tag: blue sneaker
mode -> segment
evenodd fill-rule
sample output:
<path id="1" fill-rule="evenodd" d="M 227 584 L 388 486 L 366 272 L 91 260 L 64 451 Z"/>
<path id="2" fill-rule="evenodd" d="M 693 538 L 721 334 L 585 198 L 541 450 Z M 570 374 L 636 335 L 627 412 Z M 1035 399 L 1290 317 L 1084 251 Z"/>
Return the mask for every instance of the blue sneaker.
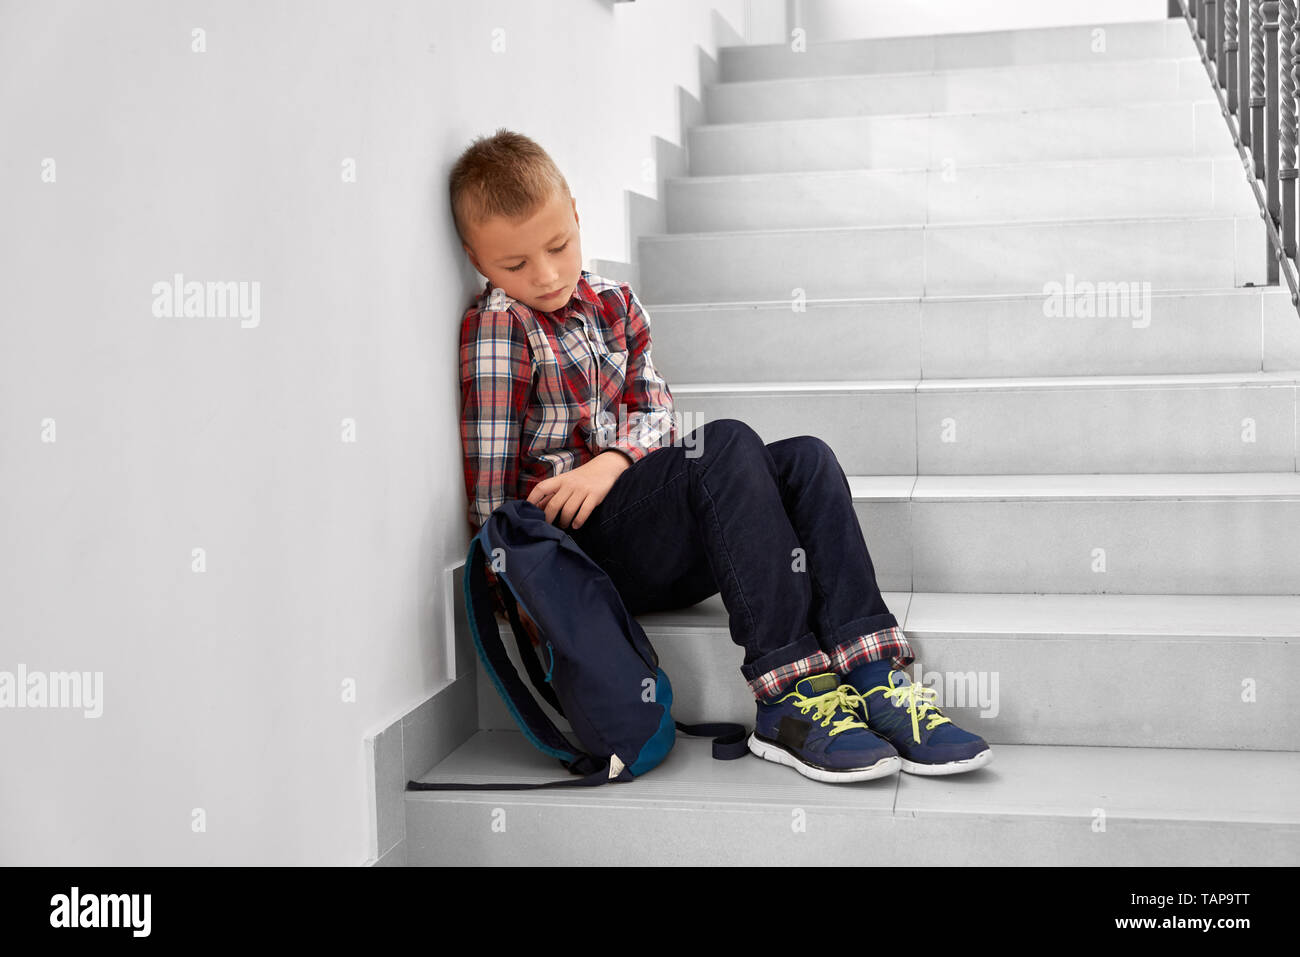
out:
<path id="1" fill-rule="evenodd" d="M 958 727 L 934 705 L 935 690 L 912 681 L 904 670 L 891 670 L 889 659 L 869 662 L 854 669 L 844 678 L 851 690 L 863 703 L 862 715 L 870 728 L 892 744 L 900 755 L 902 771 L 920 775 L 946 775 L 965 772 L 985 766 L 992 760 L 992 750 L 983 738 Z"/>
<path id="2" fill-rule="evenodd" d="M 747 741 L 750 751 L 763 759 L 787 766 L 812 779 L 832 783 L 861 781 L 896 773 L 900 768 L 900 760 L 894 747 L 871 731 L 857 714 L 863 703 L 853 690 L 842 685 L 838 674 L 829 672 L 802 678 L 783 696 L 773 703 L 757 702 L 756 728 Z"/>

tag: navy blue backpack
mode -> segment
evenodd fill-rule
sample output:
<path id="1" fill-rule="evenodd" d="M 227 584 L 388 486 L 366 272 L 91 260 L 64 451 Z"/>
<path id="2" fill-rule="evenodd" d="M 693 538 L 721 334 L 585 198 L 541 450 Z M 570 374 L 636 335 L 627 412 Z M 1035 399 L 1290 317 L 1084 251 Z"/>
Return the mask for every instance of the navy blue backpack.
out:
<path id="1" fill-rule="evenodd" d="M 613 582 L 564 530 L 547 521 L 543 509 L 525 500 L 511 499 L 496 508 L 471 541 L 464 572 L 465 605 L 475 646 L 486 671 L 528 740 L 579 778 L 536 784 L 477 784 L 408 782 L 407 790 L 509 790 L 600 785 L 610 781 L 628 781 L 658 765 L 674 746 L 676 731 L 713 738 L 713 757 L 725 761 L 748 755 L 745 727 L 729 723 L 682 725 L 671 716 L 672 688 L 642 627 L 627 610 Z M 524 668 L 536 693 L 568 721 L 581 745 L 574 745 L 546 714 L 508 657 L 496 618 L 487 566 L 491 565 Z M 539 646 L 536 650 L 517 612 L 520 606 L 539 628 Z"/>

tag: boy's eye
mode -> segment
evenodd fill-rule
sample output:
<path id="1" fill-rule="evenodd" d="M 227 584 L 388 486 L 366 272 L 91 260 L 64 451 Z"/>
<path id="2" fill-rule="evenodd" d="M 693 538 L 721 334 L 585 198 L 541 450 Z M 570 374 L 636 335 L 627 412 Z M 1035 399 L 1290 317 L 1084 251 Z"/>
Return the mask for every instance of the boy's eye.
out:
<path id="1" fill-rule="evenodd" d="M 567 240 L 563 245 L 557 248 L 550 250 L 550 253 L 557 254 L 565 250 L 569 244 Z M 507 271 L 516 272 L 522 269 L 525 263 L 521 263 L 513 267 L 505 267 Z"/>

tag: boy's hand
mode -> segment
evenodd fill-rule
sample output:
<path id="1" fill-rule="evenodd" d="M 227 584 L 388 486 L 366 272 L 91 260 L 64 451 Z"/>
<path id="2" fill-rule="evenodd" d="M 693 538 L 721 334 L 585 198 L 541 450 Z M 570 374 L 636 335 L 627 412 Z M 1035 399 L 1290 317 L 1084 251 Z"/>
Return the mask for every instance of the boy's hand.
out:
<path id="1" fill-rule="evenodd" d="M 545 510 L 547 521 L 563 527 L 579 528 L 605 497 L 618 477 L 632 463 L 622 452 L 607 449 L 583 465 L 543 480 L 530 491 L 527 501 Z"/>

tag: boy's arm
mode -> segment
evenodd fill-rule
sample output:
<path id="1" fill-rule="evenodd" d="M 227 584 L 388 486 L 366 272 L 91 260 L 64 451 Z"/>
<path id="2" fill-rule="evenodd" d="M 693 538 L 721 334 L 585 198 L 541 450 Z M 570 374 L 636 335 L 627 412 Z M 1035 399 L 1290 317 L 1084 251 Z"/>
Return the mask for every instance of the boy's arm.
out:
<path id="1" fill-rule="evenodd" d="M 656 447 L 672 443 L 674 434 L 674 402 L 669 386 L 653 365 L 650 317 L 629 285 L 623 284 L 627 305 L 626 333 L 629 355 L 622 402 L 626 408 L 626 416 L 619 415 L 617 436 L 608 443 L 608 447 L 616 449 L 628 456 L 633 465 Z"/>
<path id="2" fill-rule="evenodd" d="M 476 534 L 494 510 L 516 494 L 521 435 L 531 381 L 531 357 L 526 333 L 520 321 L 507 310 L 471 313 L 462 326 L 460 353 L 462 406 L 461 413 L 461 435 L 471 534 Z M 504 610 L 495 586 L 492 594 L 497 612 Z M 488 580 L 496 586 L 496 577 L 488 568 Z"/>

